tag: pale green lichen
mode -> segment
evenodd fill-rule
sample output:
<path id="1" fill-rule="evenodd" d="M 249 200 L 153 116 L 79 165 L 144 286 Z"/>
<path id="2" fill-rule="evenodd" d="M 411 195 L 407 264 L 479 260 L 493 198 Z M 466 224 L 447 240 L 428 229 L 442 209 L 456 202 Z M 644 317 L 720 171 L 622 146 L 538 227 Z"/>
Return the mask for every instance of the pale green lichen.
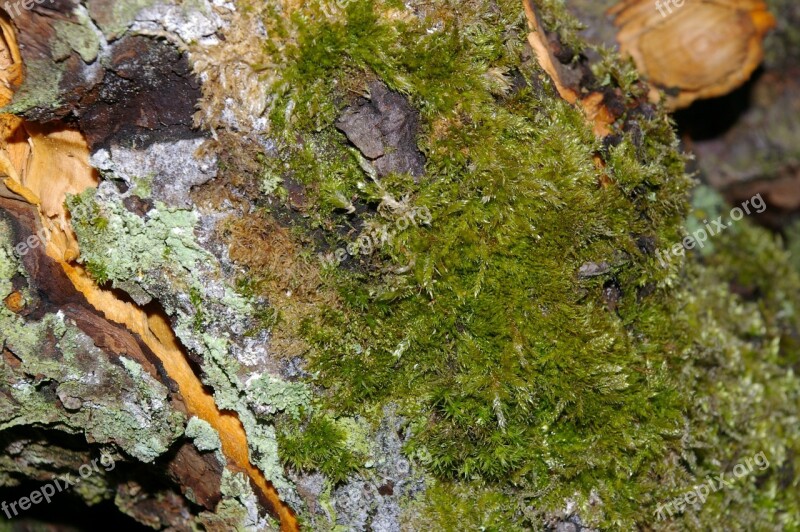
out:
<path id="1" fill-rule="evenodd" d="M 240 473 L 233 473 L 226 469 L 224 469 L 221 481 L 221 489 L 222 499 L 213 512 L 202 512 L 196 520 L 207 530 L 235 530 L 267 532 L 278 532 L 279 524 L 268 516 L 264 517 L 259 517 L 258 502 L 246 477 Z"/>
<path id="2" fill-rule="evenodd" d="M 208 291 L 208 280 L 199 276 L 197 266 L 202 263 L 209 271 L 214 271 L 217 260 L 197 243 L 194 233 L 197 216 L 193 211 L 168 208 L 160 203 L 143 219 L 128 211 L 117 197 L 101 198 L 96 190 L 88 190 L 80 195 L 68 197 L 67 203 L 73 216 L 73 224 L 81 246 L 81 261 L 99 282 L 111 281 L 113 285 L 134 294 L 133 289 L 142 289 L 154 295 L 159 291 L 148 282 L 155 271 L 168 271 L 173 286 L 187 290 L 192 313 L 168 305 L 167 311 L 176 313 L 175 334 L 189 347 L 201 354 L 204 383 L 213 388 L 215 401 L 219 408 L 237 412 L 247 433 L 252 462 L 259 467 L 287 500 L 295 497 L 291 484 L 286 480 L 277 452 L 277 444 L 273 427 L 258 419 L 253 410 L 296 410 L 309 401 L 305 385 L 293 385 L 272 377 L 273 397 L 263 394 L 251 400 L 239 378 L 242 368 L 230 352 L 229 338 L 207 332 L 229 325 L 227 315 L 243 322 L 254 312 L 247 300 L 222 283 L 213 295 Z M 279 401 L 278 405 L 264 404 L 268 399 Z"/>
<path id="3" fill-rule="evenodd" d="M 335 425 L 341 429 L 346 436 L 345 447 L 354 455 L 363 459 L 363 466 L 368 468 L 374 466 L 376 462 L 383 459 L 380 455 L 376 454 L 375 444 L 372 439 L 374 433 L 369 423 L 364 418 L 342 417 L 334 421 Z"/>
<path id="4" fill-rule="evenodd" d="M 52 24 L 56 35 L 51 52 L 55 58 L 67 57 L 73 51 L 77 52 L 85 63 L 91 63 L 97 58 L 100 48 L 100 39 L 90 19 L 81 11 L 77 11 L 77 22 L 58 20 Z"/>
<path id="5" fill-rule="evenodd" d="M 146 220 L 128 211 L 120 201 L 105 201 L 98 198 L 95 189 L 89 189 L 79 195 L 70 196 L 66 202 L 73 216 L 73 226 L 81 244 L 81 260 L 100 282 L 110 281 L 115 285 L 120 282 L 143 281 L 147 272 L 157 268 L 167 268 L 175 273 L 184 274 L 191 272 L 198 262 L 208 261 L 210 255 L 197 244 L 194 235 L 194 227 L 197 221 L 197 214 L 192 211 L 171 208 L 159 203 L 148 215 Z"/>
<path id="6" fill-rule="evenodd" d="M 13 101 L 1 109 L 3 113 L 21 114 L 33 108 L 50 109 L 57 109 L 62 103 L 60 89 L 60 83 L 65 71 L 64 63 L 55 63 L 44 60 L 32 60 L 25 63 L 25 81 L 20 88 L 14 95 Z"/>
<path id="7" fill-rule="evenodd" d="M 133 192 L 141 198 L 149 198 L 152 194 L 153 180 L 155 175 L 151 174 L 146 176 L 137 177 L 133 179 Z"/>
<path id="8" fill-rule="evenodd" d="M 255 404 L 260 405 L 267 413 L 272 414 L 279 412 L 284 412 L 294 418 L 298 418 L 302 409 L 310 408 L 311 396 L 311 390 L 307 383 L 293 383 L 285 381 L 269 374 L 265 374 L 250 382 L 247 389 L 248 398 Z"/>
<path id="9" fill-rule="evenodd" d="M 297 500 L 293 487 L 286 477 L 279 458 L 277 440 L 274 427 L 259 421 L 254 413 L 242 399 L 246 396 L 236 378 L 238 364 L 229 354 L 228 340 L 201 333 L 204 347 L 204 382 L 213 388 L 215 401 L 219 409 L 227 409 L 237 412 L 247 434 L 251 462 L 258 467 L 277 489 L 284 500 L 293 501 Z M 175 334 L 191 335 L 193 333 L 178 327 Z"/>
<path id="10" fill-rule="evenodd" d="M 11 238 L 11 229 L 7 222 L 2 218 L 0 218 L 0 300 L 4 300 L 12 291 L 12 287 L 11 280 L 13 276 L 20 272 L 20 265 L 13 253 Z"/>
<path id="11" fill-rule="evenodd" d="M 4 442 L 4 452 L 0 457 L 0 471 L 7 471 L 11 473 L 5 480 L 0 481 L 0 485 L 9 487 L 18 486 L 27 479 L 34 478 L 43 481 L 57 478 L 67 472 L 74 478 L 82 478 L 71 490 L 78 494 L 89 506 L 113 498 L 114 490 L 109 484 L 106 475 L 113 467 L 107 469 L 95 452 L 89 451 L 80 451 L 62 447 L 56 444 L 42 440 L 37 441 L 25 438 L 16 441 Z M 84 466 L 84 477 L 80 476 L 80 466 Z M 88 472 L 86 466 L 91 467 Z"/>
<path id="12" fill-rule="evenodd" d="M 155 0 L 130 0 L 128 1 L 119 1 L 110 3 L 98 2 L 89 2 L 87 6 L 91 17 L 96 23 L 108 40 L 115 40 L 122 36 L 128 29 L 134 20 L 136 15 L 143 9 L 155 4 Z"/>
<path id="13" fill-rule="evenodd" d="M 207 422 L 197 417 L 192 417 L 187 424 L 185 431 L 185 435 L 193 440 L 196 447 L 201 451 L 217 451 L 221 449 L 221 444 L 218 432 Z"/>
<path id="14" fill-rule="evenodd" d="M 93 341 L 61 314 L 47 314 L 38 321 L 25 320 L 0 304 L 0 328 L 3 345 L 21 362 L 18 368 L 6 364 L 0 365 L 0 380 L 8 385 L 8 393 L 0 396 L 0 431 L 18 426 L 39 424 L 58 425 L 73 433 L 86 433 L 94 442 L 114 443 L 139 460 L 150 462 L 165 452 L 181 432 L 182 415 L 169 406 L 166 388 L 148 374 L 137 363 L 122 357 L 123 369 L 108 360 L 106 354 L 95 346 Z M 21 267 L 12 255 L 9 225 L 0 219 L 0 293 L 7 294 L 10 287 L 9 280 Z"/>

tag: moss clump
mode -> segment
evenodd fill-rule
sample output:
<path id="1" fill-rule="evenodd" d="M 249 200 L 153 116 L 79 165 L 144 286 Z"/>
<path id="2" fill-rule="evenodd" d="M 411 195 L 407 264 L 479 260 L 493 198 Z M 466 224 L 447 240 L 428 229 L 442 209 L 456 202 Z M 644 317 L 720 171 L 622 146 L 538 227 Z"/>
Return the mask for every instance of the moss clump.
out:
<path id="1" fill-rule="evenodd" d="M 347 438 L 347 433 L 326 415 L 313 415 L 302 425 L 297 424 L 291 428 L 283 424 L 283 431 L 279 433 L 278 441 L 282 459 L 290 466 L 302 471 L 317 470 L 322 472 L 334 483 L 343 481 L 363 464 L 363 456 L 361 459 L 346 446 Z"/>
<path id="2" fill-rule="evenodd" d="M 231 259 L 247 268 L 247 272 L 239 278 L 238 289 L 249 297 L 256 296 L 265 297 L 269 302 L 271 311 L 263 310 L 261 323 L 271 330 L 271 349 L 277 356 L 288 359 L 302 355 L 308 351 L 309 345 L 300 337 L 299 330 L 304 318 L 315 313 L 321 306 L 329 304 L 336 294 L 325 289 L 319 265 L 292 232 L 283 227 L 267 212 L 261 211 L 229 218 L 225 223 L 221 232 L 223 237 L 231 242 L 229 252 Z"/>
<path id="3" fill-rule="evenodd" d="M 306 334 L 316 349 L 311 358 L 334 408 L 353 411 L 390 401 L 399 402 L 417 421 L 417 432 L 410 449 L 438 477 L 510 482 L 541 491 L 561 479 L 574 487 L 592 485 L 597 478 L 627 478 L 630 472 L 619 468 L 621 457 L 637 462 L 665 446 L 664 434 L 677 425 L 681 405 L 663 378 L 650 379 L 635 368 L 645 363 L 618 316 L 602 309 L 602 283 L 613 278 L 625 288 L 621 311 L 631 315 L 641 308 L 635 291 L 648 283 L 663 284 L 667 277 L 638 246 L 635 235 L 648 235 L 657 241 L 677 238 L 687 184 L 668 124 L 645 121 L 645 145 L 634 146 L 630 138 L 604 155 L 617 186 L 601 189 L 593 156 L 602 149 L 578 112 L 552 96 L 525 88 L 505 98 L 494 97 L 484 77 L 493 68 L 516 67 L 531 80 L 539 74 L 520 65 L 516 39 L 523 35 L 517 2 L 490 16 L 479 3 L 470 3 L 475 19 L 450 17 L 447 10 L 416 25 L 387 22 L 371 2 L 352 2 L 341 21 L 308 23 L 300 29 L 297 62 L 288 69 L 287 83 L 296 88 L 315 78 L 314 90 L 291 93 L 295 120 L 286 129 L 311 128 L 326 149 L 333 150 L 333 104 L 320 113 L 318 100 L 330 101 L 335 79 L 357 69 L 375 73 L 389 85 L 406 90 L 430 123 L 421 144 L 428 158 L 428 180 L 419 186 L 400 175 L 359 188 L 367 179 L 354 162 L 345 162 L 345 173 L 326 170 L 337 157 L 317 159 L 318 145 L 291 155 L 295 174 L 324 190 L 331 175 L 343 180 L 344 195 L 359 194 L 369 203 L 380 203 L 377 187 L 433 212 L 432 228 L 412 227 L 398 235 L 381 253 L 380 260 L 395 267 L 410 265 L 408 275 L 336 275 L 342 305 L 327 309 L 320 323 L 308 323 Z M 582 263 L 613 262 L 613 271 L 602 281 L 582 283 L 576 274 Z M 657 374 L 664 354 L 648 354 Z M 586 454 L 592 454 L 593 469 L 586 469 Z M 436 22 L 443 24 L 438 31 L 427 31 Z"/>
<path id="4" fill-rule="evenodd" d="M 431 524 L 458 518 L 477 526 L 512 528 L 562 510 L 567 500 L 591 524 L 617 529 L 652 524 L 659 504 L 766 447 L 777 457 L 769 470 L 736 493 L 717 492 L 706 504 L 675 516 L 676 526 L 718 522 L 724 510 L 737 522 L 763 527 L 774 515 L 790 528 L 798 522 L 798 495 L 787 492 L 780 466 L 795 472 L 797 395 L 794 299 L 800 286 L 777 242 L 749 226 L 720 236 L 711 254 L 661 268 L 653 252 L 682 240 L 690 186 L 670 123 L 661 110 L 641 109 L 633 73 L 607 53 L 596 84 L 618 88 L 631 106 L 606 144 L 594 137 L 581 114 L 558 98 L 538 68 L 523 59 L 524 25 L 519 2 L 433 2 L 409 14 L 400 3 L 354 0 L 340 10 L 327 2 L 311 2 L 282 18 L 268 11 L 265 23 L 281 46 L 267 42 L 264 64 L 281 64 L 280 72 L 272 72 L 272 127 L 282 144 L 270 170 L 305 185 L 304 225 L 327 245 L 352 244 L 362 228 L 394 217 L 393 206 L 424 207 L 432 213 L 431 223 L 401 230 L 372 257 L 320 270 L 326 289 L 337 293 L 325 304 L 277 300 L 279 311 L 299 312 L 315 384 L 324 388 L 317 410 L 336 417 L 356 413 L 372 418 L 386 403 L 397 403 L 414 431 L 406 452 L 440 482 L 421 503 Z M 428 159 L 424 180 L 394 174 L 379 180 L 336 130 L 333 121 L 355 92 L 375 77 L 407 95 L 421 112 L 424 125 L 418 144 Z M 340 451 L 343 435 L 326 416 L 306 420 L 280 437 L 284 460 L 301 468 L 317 468 L 339 479 L 350 462 Z M 539 2 L 545 22 L 578 51 L 582 48 L 561 2 Z M 730 291 L 732 281 L 757 287 L 758 303 Z M 478 514 L 464 507 L 464 497 L 482 501 Z M 525 80 L 524 86 L 501 88 L 514 74 Z M 758 256 L 757 262 L 742 260 L 743 252 Z M 765 437 L 770 430 L 781 435 L 773 442 Z"/>
<path id="5" fill-rule="evenodd" d="M 800 19 L 800 12 L 797 8 L 797 4 L 789 0 L 767 0 L 768 9 L 776 16 L 777 27 L 767 36 L 765 43 L 765 63 L 768 68 L 780 69 L 798 65 L 800 61 L 800 31 L 797 26 Z"/>
<path id="6" fill-rule="evenodd" d="M 405 514 L 404 529 L 411 530 L 433 529 L 448 532 L 459 532 L 465 530 L 477 530 L 518 532 L 539 529 L 538 520 L 525 515 L 521 512 L 509 511 L 517 505 L 512 497 L 497 489 L 466 486 L 460 483 L 433 483 L 422 496 L 410 504 Z"/>
<path id="7" fill-rule="evenodd" d="M 731 523 L 744 529 L 762 529 L 766 526 L 793 529 L 800 527 L 800 496 L 790 486 L 797 483 L 797 466 L 800 432 L 795 422 L 800 396 L 795 368 L 800 357 L 796 338 L 799 327 L 797 303 L 800 292 L 800 278 L 792 266 L 779 238 L 745 221 L 734 224 L 714 239 L 714 253 L 693 256 L 682 276 L 683 288 L 676 291 L 673 326 L 687 339 L 672 364 L 678 376 L 674 380 L 677 393 L 689 399 L 685 412 L 686 426 L 675 436 L 681 438 L 681 446 L 668 455 L 655 470 L 659 472 L 662 489 L 654 492 L 660 504 L 668 501 L 667 493 L 680 495 L 693 485 L 724 473 L 730 478 L 737 465 L 745 463 L 760 452 L 769 462 L 768 466 L 737 480 L 733 487 L 714 492 L 703 505 L 689 507 L 674 519 L 678 524 L 696 522 L 708 527 L 721 522 Z M 720 196 L 708 190 L 699 190 L 702 207 L 693 211 L 703 218 L 710 211 L 728 212 Z"/>

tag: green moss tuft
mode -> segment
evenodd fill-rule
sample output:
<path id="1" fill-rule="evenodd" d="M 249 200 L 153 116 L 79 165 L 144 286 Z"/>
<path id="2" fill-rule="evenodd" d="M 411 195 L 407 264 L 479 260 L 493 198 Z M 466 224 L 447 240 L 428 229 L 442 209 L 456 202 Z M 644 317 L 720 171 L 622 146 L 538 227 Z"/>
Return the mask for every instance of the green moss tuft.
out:
<path id="1" fill-rule="evenodd" d="M 282 425 L 283 431 L 278 433 L 278 441 L 282 459 L 291 467 L 303 471 L 318 470 L 324 473 L 332 482 L 336 483 L 344 480 L 356 471 L 364 462 L 346 445 L 348 437 L 346 432 L 334 422 L 336 421 L 323 414 L 313 416 L 301 425 L 296 423 L 292 426 L 286 424 Z"/>

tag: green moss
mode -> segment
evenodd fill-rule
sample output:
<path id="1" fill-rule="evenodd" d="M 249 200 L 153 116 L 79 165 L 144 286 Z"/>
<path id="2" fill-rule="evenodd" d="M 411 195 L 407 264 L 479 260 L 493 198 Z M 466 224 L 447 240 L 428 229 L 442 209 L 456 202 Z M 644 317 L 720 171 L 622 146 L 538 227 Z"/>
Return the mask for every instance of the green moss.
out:
<path id="1" fill-rule="evenodd" d="M 457 484 L 441 483 L 434 483 L 415 501 L 404 510 L 405 528 L 409 530 L 440 530 L 444 532 L 457 532 L 465 530 L 480 530 L 501 532 L 525 531 L 538 529 L 538 521 L 522 513 L 517 507 L 513 498 L 495 489 L 484 489 Z"/>
<path id="2" fill-rule="evenodd" d="M 193 329 L 195 332 L 199 331 L 203 327 L 204 317 L 205 317 L 202 306 L 202 296 L 198 287 L 192 287 L 189 294 L 191 303 L 194 308 L 195 312 L 193 320 Z"/>
<path id="3" fill-rule="evenodd" d="M 370 2 L 350 3 L 346 22 L 308 26 L 308 44 L 302 37 L 296 74 L 325 79 L 347 69 L 347 61 L 375 72 L 393 86 L 402 84 L 427 117 L 448 117 L 449 131 L 424 137 L 422 146 L 429 158 L 425 186 L 415 187 L 407 181 L 386 181 L 433 212 L 432 228 L 414 227 L 396 237 L 381 257 L 394 265 L 413 264 L 411 276 L 344 276 L 339 281 L 345 310 L 330 309 L 322 327 L 308 332 L 318 349 L 313 360 L 337 407 L 349 410 L 379 402 L 408 398 L 407 407 L 431 420 L 421 426 L 412 450 L 430 453 L 429 470 L 446 477 L 525 480 L 540 488 L 550 483 L 549 463 L 563 463 L 566 472 L 584 465 L 578 454 L 604 422 L 603 435 L 617 433 L 621 425 L 657 415 L 676 421 L 678 405 L 669 410 L 647 399 L 660 394 L 631 368 L 641 362 L 629 340 L 612 315 L 596 311 L 594 304 L 567 296 L 582 291 L 575 273 L 583 263 L 625 257 L 615 273 L 628 287 L 663 281 L 665 276 L 637 248 L 631 234 L 674 235 L 683 210 L 678 197 L 687 186 L 668 126 L 648 123 L 650 165 L 645 165 L 627 142 L 610 153 L 608 170 L 619 186 L 608 190 L 597 189 L 597 170 L 592 159 L 599 146 L 577 111 L 557 100 L 524 90 L 503 102 L 496 101 L 481 81 L 488 68 L 512 61 L 502 30 L 512 26 L 511 7 L 493 24 L 453 26 L 429 34 L 424 27 L 399 29 L 381 21 Z M 658 439 L 658 427 L 640 425 L 643 439 Z M 610 451 L 598 467 L 615 468 L 616 459 Z M 404 48 L 388 43 L 398 33 L 409 39 Z M 548 426 L 566 411 L 572 412 L 561 427 Z M 469 117 L 470 127 L 456 127 L 461 113 Z M 303 95 L 297 95 L 295 113 L 301 114 Z M 564 336 L 572 323 L 581 323 L 581 329 Z M 315 163 L 304 157 L 300 173 Z M 324 97 L 324 90 L 308 97 Z"/>
<path id="4" fill-rule="evenodd" d="M 334 420 L 323 414 L 310 416 L 308 421 L 301 425 L 295 425 L 292 429 L 283 424 L 284 431 L 278 434 L 278 441 L 282 459 L 290 466 L 302 471 L 318 470 L 324 473 L 332 482 L 336 483 L 344 480 L 358 469 L 363 463 L 350 447 L 346 446 L 348 435 Z"/>
<path id="5" fill-rule="evenodd" d="M 800 21 L 800 14 L 795 3 L 790 0 L 767 0 L 766 3 L 770 12 L 775 16 L 777 25 L 767 36 L 765 42 L 765 64 L 772 69 L 780 69 L 800 63 L 800 29 L 798 29 L 798 21 Z"/>
<path id="6" fill-rule="evenodd" d="M 354 0 L 336 17 L 317 16 L 317 2 L 298 12 L 291 21 L 268 21 L 293 37 L 281 53 L 288 59 L 273 90 L 281 93 L 270 116 L 277 135 L 287 139 L 271 168 L 308 186 L 310 228 L 322 233 L 327 243 L 342 244 L 344 228 L 385 221 L 388 199 L 430 209 L 432 222 L 398 232 L 380 252 L 350 268 L 326 268 L 328 287 L 339 294 L 339 303 L 308 317 L 303 329 L 315 384 L 325 388 L 312 417 L 289 428 L 278 437 L 285 462 L 300 469 L 316 468 L 339 480 L 359 465 L 343 448 L 345 434 L 331 419 L 359 413 L 372 418 L 386 403 L 397 403 L 415 430 L 406 452 L 441 482 L 426 501 L 430 523 L 465 522 L 513 530 L 530 504 L 539 512 L 560 511 L 569 499 L 588 523 L 615 529 L 651 524 L 658 504 L 764 447 L 790 470 L 797 470 L 797 380 L 791 369 L 798 359 L 795 337 L 798 325 L 793 306 L 800 284 L 778 242 L 747 224 L 716 239 L 707 253 L 661 267 L 653 253 L 683 239 L 690 186 L 670 123 L 660 109 L 650 118 L 630 112 L 640 132 L 618 132 L 618 142 L 605 147 L 591 132 L 581 113 L 558 98 L 538 68 L 522 61 L 525 27 L 518 2 L 438 2 L 418 19 L 385 16 L 394 3 Z M 418 144 L 427 157 L 426 177 L 418 183 L 403 175 L 376 180 L 332 124 L 352 90 L 375 76 L 405 94 L 421 111 L 424 126 Z M 783 488 L 778 465 L 757 481 L 772 488 L 756 489 L 755 478 L 733 498 L 720 491 L 702 507 L 678 516 L 679 527 L 698 520 L 711 525 L 727 511 L 755 527 L 770 522 L 770 511 L 790 528 L 798 523 L 798 495 Z M 633 107 L 638 90 L 632 70 L 606 51 L 597 83 L 620 88 Z M 583 47 L 561 2 L 539 2 L 545 24 L 577 51 Z M 498 91 L 496 72 L 518 71 L 529 83 L 517 92 Z M 578 270 L 589 263 L 609 265 L 605 274 L 583 279 Z M 754 290 L 758 303 L 730 292 L 731 282 Z M 341 212 L 354 203 L 368 208 L 356 221 Z M 466 502 L 478 497 L 485 511 L 473 512 Z M 713 197 L 696 205 L 711 207 Z"/>

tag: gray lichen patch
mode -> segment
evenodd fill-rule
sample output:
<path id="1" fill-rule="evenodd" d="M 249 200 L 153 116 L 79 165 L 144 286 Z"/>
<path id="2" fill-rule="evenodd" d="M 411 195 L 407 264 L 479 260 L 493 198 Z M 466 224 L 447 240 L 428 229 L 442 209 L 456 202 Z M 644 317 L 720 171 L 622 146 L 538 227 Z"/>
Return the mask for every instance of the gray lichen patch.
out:
<path id="1" fill-rule="evenodd" d="M 143 33 L 164 32 L 168 35 L 181 39 L 184 44 L 196 44 L 204 46 L 214 45 L 220 43 L 216 33 L 224 24 L 223 18 L 220 13 L 224 13 L 234 9 L 233 4 L 224 0 L 189 0 L 178 5 L 158 2 L 144 8 L 136 16 L 130 31 Z"/>
<path id="2" fill-rule="evenodd" d="M 93 505 L 113 497 L 115 491 L 110 486 L 106 474 L 115 468 L 114 462 L 102 461 L 97 452 L 71 449 L 45 439 L 46 433 L 29 432 L 13 436 L 5 435 L 6 440 L 0 446 L 0 486 L 11 487 L 19 485 L 22 479 L 34 479 L 39 482 L 51 482 L 65 474 L 70 474 L 74 478 L 78 477 L 82 466 L 84 477 L 72 488 L 88 505 Z M 57 441 L 58 437 L 51 437 Z"/>
<path id="3" fill-rule="evenodd" d="M 99 33 L 85 10 L 77 9 L 75 13 L 77 18 L 76 22 L 64 20 L 56 21 L 53 26 L 57 36 L 53 44 L 51 52 L 55 60 L 59 61 L 67 58 L 73 51 L 78 53 L 83 61 L 88 64 L 97 59 L 101 45 Z"/>
<path id="4" fill-rule="evenodd" d="M 193 271 L 197 263 L 208 260 L 209 254 L 196 244 L 193 231 L 198 216 L 190 210 L 181 210 L 158 204 L 144 219 L 128 211 L 121 202 L 108 199 L 102 192 L 96 198 L 96 190 L 90 189 L 80 195 L 70 197 L 67 202 L 73 217 L 73 225 L 81 245 L 81 260 L 100 282 L 110 281 L 114 284 L 127 281 L 144 281 L 146 273 L 159 268 L 167 268 L 175 274 Z"/>
<path id="5" fill-rule="evenodd" d="M 294 418 L 298 418 L 302 409 L 310 408 L 312 394 L 308 384 L 288 382 L 269 374 L 264 374 L 248 381 L 246 393 L 260 414 L 275 414 L 279 412 L 285 412 Z"/>
<path id="6" fill-rule="evenodd" d="M 373 431 L 363 419 L 343 418 L 338 421 L 339 426 L 345 428 L 348 436 L 348 446 L 370 457 L 363 472 L 332 490 L 329 503 L 335 509 L 338 522 L 356 530 L 372 530 L 386 532 L 402 529 L 405 510 L 409 502 L 425 490 L 428 479 L 418 466 L 404 454 L 403 449 L 408 440 L 407 421 L 397 415 L 396 407 L 392 405 L 384 409 L 380 425 Z"/>
<path id="7" fill-rule="evenodd" d="M 83 433 L 89 441 L 115 444 L 129 454 L 144 462 L 150 462 L 165 452 L 182 431 L 182 415 L 170 406 L 167 389 L 134 362 L 123 357 L 120 363 L 112 362 L 104 352 L 63 313 L 47 314 L 38 321 L 26 321 L 0 304 L 0 344 L 11 357 L 0 362 L 0 381 L 6 385 L 7 393 L 0 395 L 0 430 L 29 425 L 49 425 L 74 434 Z M 10 293 L 10 278 L 21 270 L 11 251 L 8 225 L 0 220 L 0 297 Z"/>
<path id="8" fill-rule="evenodd" d="M 19 262 L 13 252 L 11 245 L 11 230 L 9 224 L 0 216 L 0 300 L 5 299 L 12 291 L 11 278 L 22 271 Z"/>
<path id="9" fill-rule="evenodd" d="M 188 194 L 192 187 L 208 182 L 216 176 L 216 159 L 211 156 L 198 156 L 197 153 L 205 139 L 198 138 L 166 142 L 153 143 L 144 149 L 114 145 L 107 149 L 101 149 L 92 155 L 91 162 L 99 171 L 109 173 L 119 179 L 123 179 L 129 186 L 134 188 L 134 193 L 142 197 L 151 197 L 155 201 L 160 201 L 171 207 L 188 208 L 192 205 Z"/>
<path id="10" fill-rule="evenodd" d="M 270 388 L 250 396 L 245 384 L 248 375 L 233 353 L 244 353 L 244 334 L 257 323 L 251 303 L 228 286 L 222 275 L 218 259 L 198 244 L 194 231 L 199 214 L 194 210 L 172 208 L 158 202 L 142 217 L 127 210 L 121 194 L 108 182 L 103 182 L 98 191 L 91 190 L 67 200 L 81 248 L 81 260 L 98 282 L 109 281 L 141 301 L 156 299 L 174 320 L 174 331 L 188 351 L 200 357 L 204 384 L 212 387 L 217 407 L 237 412 L 247 434 L 252 461 L 275 486 L 286 500 L 296 500 L 292 486 L 285 478 L 279 457 L 276 436 L 268 416 L 279 411 L 295 412 L 308 401 L 309 393 L 304 386 L 285 383 L 275 376 L 269 380 Z"/>
<path id="11" fill-rule="evenodd" d="M 84 433 L 90 441 L 116 444 L 127 453 L 144 462 L 150 462 L 165 452 L 181 432 L 182 415 L 170 407 L 166 388 L 141 369 L 135 362 L 123 360 L 126 367 L 122 368 L 108 360 L 108 355 L 96 347 L 93 341 L 62 315 L 48 314 L 41 321 L 24 323 L 20 318 L 0 308 L 0 326 L 3 330 L 5 347 L 19 362 L 17 368 L 7 363 L 0 366 L 0 378 L 9 385 L 9 393 L 0 397 L 0 430 L 23 425 L 53 425 L 72 433 Z"/>
<path id="12" fill-rule="evenodd" d="M 154 0 L 132 0 L 123 2 L 111 0 L 89 0 L 86 2 L 89 13 L 93 19 L 109 41 L 119 38 L 124 34 L 133 22 L 137 14 L 143 9 L 154 4 Z"/>
<path id="13" fill-rule="evenodd" d="M 57 109 L 62 103 L 60 91 L 60 84 L 65 71 L 64 65 L 59 63 L 54 64 L 44 60 L 31 60 L 26 63 L 26 81 L 14 96 L 14 100 L 8 105 L 2 108 L 3 113 L 19 114 L 34 108 L 40 107 L 45 110 Z"/>

